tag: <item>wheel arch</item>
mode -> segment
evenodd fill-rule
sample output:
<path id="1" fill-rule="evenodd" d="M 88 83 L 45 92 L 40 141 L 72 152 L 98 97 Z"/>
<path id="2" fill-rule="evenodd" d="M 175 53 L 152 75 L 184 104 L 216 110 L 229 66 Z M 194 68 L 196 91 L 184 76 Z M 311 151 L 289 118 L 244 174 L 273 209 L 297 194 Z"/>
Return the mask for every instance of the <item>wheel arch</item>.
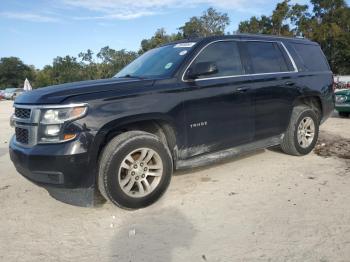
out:
<path id="1" fill-rule="evenodd" d="M 293 107 L 300 105 L 306 105 L 310 107 L 316 112 L 318 116 L 320 121 L 322 120 L 323 116 L 323 107 L 321 98 L 317 95 L 305 95 L 307 96 L 302 96 L 295 99 L 293 103 Z"/>
<path id="2" fill-rule="evenodd" d="M 98 160 L 102 150 L 108 143 L 112 139 L 116 136 L 122 133 L 136 130 L 151 133 L 157 136 L 163 143 L 167 145 L 173 158 L 173 161 L 176 162 L 178 152 L 177 147 L 178 141 L 176 129 L 176 126 L 173 120 L 166 115 L 162 114 L 142 114 L 140 115 L 134 115 L 129 117 L 119 118 L 105 124 L 99 131 L 96 135 L 94 146 L 97 150 L 96 151 L 96 160 Z"/>

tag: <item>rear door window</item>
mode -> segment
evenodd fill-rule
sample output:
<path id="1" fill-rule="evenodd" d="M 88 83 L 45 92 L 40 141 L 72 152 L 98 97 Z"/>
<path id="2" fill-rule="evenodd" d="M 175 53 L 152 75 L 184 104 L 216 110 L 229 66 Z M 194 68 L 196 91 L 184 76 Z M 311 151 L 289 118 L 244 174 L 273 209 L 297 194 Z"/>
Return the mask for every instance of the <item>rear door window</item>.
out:
<path id="1" fill-rule="evenodd" d="M 286 59 L 277 43 L 271 42 L 247 41 L 249 42 L 245 42 L 246 50 L 251 62 L 251 69 L 252 73 L 256 74 L 263 73 L 269 73 L 286 72 L 291 71 L 288 66 Z"/>
<path id="2" fill-rule="evenodd" d="M 209 78 L 216 77 L 234 76 L 239 75 L 243 75 L 244 71 L 237 43 L 234 41 L 221 41 L 219 42 L 215 42 L 208 45 L 197 57 L 190 66 L 189 70 L 194 67 L 198 63 L 207 62 L 211 62 L 216 64 L 218 71 L 217 73 L 209 76 Z M 208 78 L 208 76 L 200 76 L 199 79 Z"/>

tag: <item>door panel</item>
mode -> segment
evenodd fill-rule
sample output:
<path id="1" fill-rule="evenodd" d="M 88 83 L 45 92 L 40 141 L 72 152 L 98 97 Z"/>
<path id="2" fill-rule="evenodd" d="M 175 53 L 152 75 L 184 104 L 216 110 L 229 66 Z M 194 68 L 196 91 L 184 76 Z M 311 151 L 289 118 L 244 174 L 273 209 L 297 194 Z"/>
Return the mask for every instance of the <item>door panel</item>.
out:
<path id="1" fill-rule="evenodd" d="M 189 79 L 185 80 L 185 92 L 188 99 L 184 101 L 185 119 L 185 127 L 187 135 L 187 150 L 183 155 L 187 157 L 215 151 L 250 142 L 254 136 L 254 107 L 249 88 L 251 76 L 242 76 L 246 74 L 242 61 L 239 44 L 237 41 L 223 41 L 211 42 L 198 54 L 185 73 L 187 77 L 194 76 L 196 79 Z M 209 73 L 193 74 L 193 72 L 198 72 L 197 67 L 204 64 L 209 64 L 217 70 Z"/>
<path id="2" fill-rule="evenodd" d="M 242 47 L 245 58 L 248 63 L 248 70 L 252 75 L 252 82 L 251 91 L 255 105 L 255 135 L 254 140 L 258 140 L 282 134 L 288 126 L 293 103 L 298 91 L 294 82 L 295 72 L 286 52 L 280 43 L 268 41 L 243 41 Z"/>
<path id="3" fill-rule="evenodd" d="M 197 155 L 202 153 L 211 152 L 231 147 L 252 141 L 254 134 L 254 107 L 249 88 L 251 82 L 249 77 L 238 77 L 240 78 L 219 79 L 191 82 L 187 83 L 186 96 L 193 98 L 184 102 L 185 116 L 185 125 L 187 136 L 187 144 L 188 148 L 187 157 Z"/>
<path id="4" fill-rule="evenodd" d="M 254 84 L 252 93 L 254 93 L 255 109 L 255 140 L 259 140 L 265 138 L 277 135 L 284 133 L 289 123 L 293 102 L 298 93 L 295 85 L 291 85 L 295 79 L 289 74 L 275 74 L 277 75 L 265 76 L 253 76 L 253 80 Z"/>

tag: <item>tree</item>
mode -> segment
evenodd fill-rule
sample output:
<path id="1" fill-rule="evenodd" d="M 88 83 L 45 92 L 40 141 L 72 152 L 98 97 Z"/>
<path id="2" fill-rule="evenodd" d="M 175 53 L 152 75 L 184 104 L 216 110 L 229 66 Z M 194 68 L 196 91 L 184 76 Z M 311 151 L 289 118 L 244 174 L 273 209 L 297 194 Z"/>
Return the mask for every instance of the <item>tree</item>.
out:
<path id="1" fill-rule="evenodd" d="M 79 53 L 78 57 L 81 59 L 81 63 L 83 78 L 87 80 L 92 80 L 100 78 L 99 69 L 99 64 L 95 62 L 94 55 L 93 51 L 89 49 L 85 52 L 83 52 Z"/>
<path id="2" fill-rule="evenodd" d="M 53 70 L 52 66 L 48 65 L 47 65 L 41 70 L 37 70 L 36 72 L 36 76 L 35 81 L 32 86 L 33 86 L 33 88 L 43 87 L 51 85 L 55 84 L 54 83 Z"/>
<path id="3" fill-rule="evenodd" d="M 88 49 L 84 54 L 84 52 L 80 52 L 78 55 L 79 58 L 81 58 L 82 62 L 91 63 L 95 62 L 94 61 L 93 58 L 93 54 L 92 50 Z"/>
<path id="4" fill-rule="evenodd" d="M 309 13 L 309 9 L 307 5 L 298 5 L 300 4 L 289 5 L 290 0 L 285 0 L 277 4 L 271 16 L 261 16 L 261 18 L 253 17 L 249 20 L 239 23 L 239 31 L 245 33 L 263 33 L 287 36 L 293 35 L 296 36 L 303 36 L 319 43 L 325 54 L 334 73 L 350 74 L 350 10 L 344 0 L 311 0 L 312 8 L 312 13 Z"/>
<path id="5" fill-rule="evenodd" d="M 243 33 L 262 34 L 271 34 L 272 30 L 272 23 L 271 18 L 263 15 L 260 19 L 255 16 L 249 19 L 251 20 L 244 21 L 239 24 L 239 32 Z"/>
<path id="6" fill-rule="evenodd" d="M 272 24 L 271 33 L 277 35 L 283 35 L 287 36 L 292 34 L 290 30 L 289 26 L 286 22 L 289 17 L 290 10 L 290 6 L 289 4 L 290 0 L 285 0 L 282 2 L 277 4 L 275 9 L 272 14 L 271 19 Z"/>
<path id="7" fill-rule="evenodd" d="M 291 11 L 294 7 L 294 5 L 289 5 L 290 0 L 285 0 L 275 6 L 277 7 L 273 11 L 271 16 L 262 15 L 260 18 L 254 16 L 249 20 L 244 21 L 239 24 L 239 32 L 244 33 L 251 33 L 270 34 L 288 36 L 292 35 L 292 32 L 290 28 L 289 21 L 291 17 Z"/>
<path id="8" fill-rule="evenodd" d="M 346 74 L 350 74 L 350 54 L 349 50 L 350 46 L 350 10 L 345 1 L 341 0 L 311 0 L 313 7 L 313 16 L 311 20 L 311 29 L 309 35 L 311 39 L 318 42 L 326 55 L 332 69 L 335 73 Z"/>
<path id="9" fill-rule="evenodd" d="M 221 35 L 225 34 L 225 28 L 230 22 L 228 15 L 225 13 L 221 13 L 212 8 L 208 8 L 200 17 L 193 17 L 181 27 L 180 27 L 178 32 L 174 34 L 167 34 L 164 28 L 158 29 L 153 36 L 149 39 L 143 39 L 141 43 L 141 48 L 139 51 L 139 55 L 151 49 L 167 43 L 183 39 L 185 38 L 202 37 L 213 35 Z"/>
<path id="10" fill-rule="evenodd" d="M 97 54 L 97 58 L 101 59 L 101 63 L 98 67 L 99 78 L 108 78 L 113 76 L 125 66 L 137 57 L 137 52 L 127 51 L 125 49 L 119 50 L 115 50 L 108 47 L 110 46 L 106 46 L 106 47 L 101 48 L 100 52 Z"/>
<path id="11" fill-rule="evenodd" d="M 199 37 L 204 37 L 212 35 L 221 35 L 225 34 L 225 29 L 230 23 L 230 19 L 226 13 L 221 13 L 217 11 L 213 8 L 209 8 L 199 17 L 193 17 L 181 27 L 179 29 L 182 34 L 184 38 Z"/>
<path id="12" fill-rule="evenodd" d="M 31 81 L 34 79 L 35 73 L 33 66 L 29 66 L 24 64 L 19 58 L 15 57 L 4 57 L 0 59 L 0 86 L 1 88 L 12 87 L 19 87 L 23 86 L 23 85 L 25 78 L 27 78 Z"/>
<path id="13" fill-rule="evenodd" d="M 181 34 L 180 33 L 168 35 L 165 30 L 164 28 L 159 28 L 155 33 L 150 39 L 143 39 L 141 42 L 141 48 L 139 52 L 141 54 L 149 50 L 159 46 L 166 43 L 182 39 L 183 38 Z"/>
<path id="14" fill-rule="evenodd" d="M 293 35 L 298 36 L 302 36 L 309 37 L 310 34 L 312 30 L 311 23 L 311 15 L 308 11 L 308 5 L 304 5 L 296 4 L 292 6 L 291 7 L 289 11 L 289 16 L 288 14 L 291 24 L 295 25 L 294 26 L 293 30 L 292 28 Z"/>
<path id="15" fill-rule="evenodd" d="M 59 56 L 54 59 L 52 67 L 52 71 L 53 83 L 56 84 L 60 84 L 70 82 L 79 81 L 84 79 L 83 77 L 81 64 L 77 62 L 77 58 L 68 55 L 64 57 L 59 57 Z"/>
<path id="16" fill-rule="evenodd" d="M 108 46 L 104 47 L 96 54 L 89 49 L 84 52 L 79 53 L 78 58 L 72 56 L 56 57 L 51 65 L 47 65 L 42 70 L 37 70 L 32 66 L 24 64 L 18 57 L 5 57 L 0 59 L 0 88 L 9 87 L 22 87 L 25 77 L 31 81 L 34 88 L 50 85 L 82 80 L 108 78 L 112 76 L 142 53 L 166 43 L 186 38 L 225 34 L 225 28 L 231 23 L 227 13 L 221 13 L 210 7 L 200 16 L 191 17 L 176 33 L 168 34 L 163 27 L 158 29 L 151 38 L 142 40 L 140 50 L 136 52 L 124 50 L 114 50 Z M 311 8 L 307 5 L 291 4 L 289 0 L 284 0 L 277 4 L 270 15 L 253 16 L 249 20 L 243 21 L 239 24 L 238 32 L 247 33 L 257 33 L 287 36 L 303 36 L 319 43 L 329 62 L 334 73 L 343 74 L 350 74 L 350 9 L 344 0 L 311 0 Z"/>

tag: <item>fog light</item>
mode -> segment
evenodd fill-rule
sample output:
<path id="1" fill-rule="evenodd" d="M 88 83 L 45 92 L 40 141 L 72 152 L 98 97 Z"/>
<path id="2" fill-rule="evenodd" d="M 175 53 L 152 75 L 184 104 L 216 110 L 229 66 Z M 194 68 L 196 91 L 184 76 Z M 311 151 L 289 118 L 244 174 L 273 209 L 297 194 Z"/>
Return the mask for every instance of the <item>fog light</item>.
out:
<path id="1" fill-rule="evenodd" d="M 48 126 L 47 126 L 45 130 L 45 134 L 48 136 L 58 136 L 60 131 L 60 126 L 58 125 L 50 125 Z"/>

